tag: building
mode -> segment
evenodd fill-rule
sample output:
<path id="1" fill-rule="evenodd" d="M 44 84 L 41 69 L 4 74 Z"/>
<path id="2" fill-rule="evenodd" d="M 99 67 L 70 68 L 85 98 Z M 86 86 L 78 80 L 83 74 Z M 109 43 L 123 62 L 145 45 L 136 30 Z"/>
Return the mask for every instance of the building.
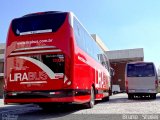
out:
<path id="1" fill-rule="evenodd" d="M 96 34 L 91 34 L 92 37 L 102 49 L 104 51 L 108 51 L 109 50 L 106 46 L 102 41 L 98 35 Z"/>
<path id="2" fill-rule="evenodd" d="M 119 85 L 122 92 L 125 91 L 125 67 L 128 62 L 141 61 L 145 60 L 144 59 L 144 55 L 143 48 L 139 48 L 135 49 L 132 49 L 120 50 L 106 51 L 106 53 L 109 59 L 111 67 L 114 69 L 115 73 L 112 80 L 112 84 L 115 85 Z"/>
<path id="3" fill-rule="evenodd" d="M 4 80 L 3 82 L 4 74 L 4 56 L 5 44 L 4 43 L 0 43 L 0 97 L 2 97 L 3 93 L 2 95 L 3 91 L 3 86 Z"/>

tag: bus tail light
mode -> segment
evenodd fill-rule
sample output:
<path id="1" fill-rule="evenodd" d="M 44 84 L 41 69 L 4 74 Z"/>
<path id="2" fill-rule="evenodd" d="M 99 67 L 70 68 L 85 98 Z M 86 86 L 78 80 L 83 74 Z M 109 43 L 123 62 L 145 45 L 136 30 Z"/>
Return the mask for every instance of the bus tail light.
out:
<path id="1" fill-rule="evenodd" d="M 59 94 L 60 96 L 61 92 L 51 92 L 48 94 L 53 95 L 58 95 Z"/>
<path id="2" fill-rule="evenodd" d="M 155 86 L 157 89 L 158 85 L 158 80 L 155 80 Z"/>
<path id="3" fill-rule="evenodd" d="M 71 79 L 70 76 L 70 61 L 68 57 L 66 55 L 65 60 L 65 71 L 64 82 L 64 86 L 67 87 L 71 85 L 72 83 L 70 79 Z"/>
<path id="4" fill-rule="evenodd" d="M 128 80 L 125 81 L 126 92 L 128 93 Z"/>
<path id="5" fill-rule="evenodd" d="M 65 83 L 69 86 L 69 84 L 70 86 L 72 82 L 69 80 Z"/>

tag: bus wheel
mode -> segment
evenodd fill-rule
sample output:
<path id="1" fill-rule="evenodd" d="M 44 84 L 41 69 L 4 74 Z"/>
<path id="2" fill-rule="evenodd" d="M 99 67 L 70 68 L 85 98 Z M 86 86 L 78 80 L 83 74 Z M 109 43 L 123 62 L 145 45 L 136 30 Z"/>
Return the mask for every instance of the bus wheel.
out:
<path id="1" fill-rule="evenodd" d="M 95 94 L 94 89 L 95 88 L 91 87 L 90 96 L 90 101 L 89 102 L 85 104 L 87 108 L 93 108 L 95 104 Z"/>

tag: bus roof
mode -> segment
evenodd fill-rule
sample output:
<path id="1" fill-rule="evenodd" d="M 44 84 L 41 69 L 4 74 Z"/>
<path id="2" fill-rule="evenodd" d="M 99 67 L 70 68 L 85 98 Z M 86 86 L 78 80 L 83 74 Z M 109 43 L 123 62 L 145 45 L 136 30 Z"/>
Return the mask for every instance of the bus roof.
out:
<path id="1" fill-rule="evenodd" d="M 70 13 L 68 12 L 56 11 L 47 11 L 43 12 L 39 12 L 27 14 L 21 17 L 27 17 L 34 16 L 42 14 L 51 14 L 64 13 Z"/>

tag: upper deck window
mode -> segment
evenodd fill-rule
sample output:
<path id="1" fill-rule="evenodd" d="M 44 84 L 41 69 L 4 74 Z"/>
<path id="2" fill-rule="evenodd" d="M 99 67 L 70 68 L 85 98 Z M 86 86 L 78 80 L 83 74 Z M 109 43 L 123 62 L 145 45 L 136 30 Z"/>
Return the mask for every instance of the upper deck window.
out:
<path id="1" fill-rule="evenodd" d="M 67 15 L 67 13 L 56 13 L 52 14 L 54 13 L 47 14 L 43 13 L 45 14 L 39 14 L 35 15 L 27 16 L 20 18 L 14 19 L 12 22 L 12 29 L 15 35 L 19 36 L 20 35 L 36 34 L 41 33 L 56 32 L 61 26 L 64 22 Z"/>

